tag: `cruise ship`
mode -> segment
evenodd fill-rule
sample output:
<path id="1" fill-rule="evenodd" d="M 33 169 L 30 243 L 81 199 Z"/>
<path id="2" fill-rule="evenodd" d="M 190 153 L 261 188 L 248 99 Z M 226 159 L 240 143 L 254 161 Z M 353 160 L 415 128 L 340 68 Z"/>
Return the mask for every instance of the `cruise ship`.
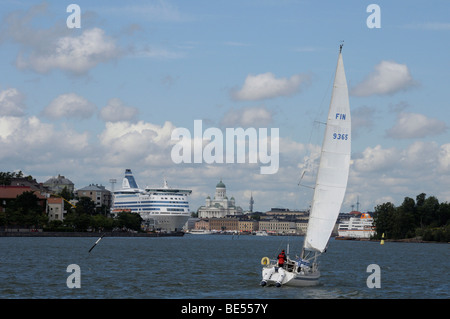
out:
<path id="1" fill-rule="evenodd" d="M 113 192 L 113 198 L 112 213 L 113 215 L 123 211 L 138 213 L 144 221 L 144 225 L 147 230 L 159 230 L 168 232 L 181 231 L 190 216 L 188 196 L 191 194 L 192 190 L 170 188 L 165 180 L 162 188 L 152 188 L 146 187 L 143 189 L 139 188 L 130 169 L 126 169 L 121 189 Z"/>
<path id="2" fill-rule="evenodd" d="M 375 234 L 375 228 L 373 225 L 373 219 L 369 213 L 358 213 L 355 217 L 351 217 L 346 221 L 339 224 L 338 229 L 338 236 L 345 239 L 349 238 L 350 239 L 354 238 L 358 239 L 362 238 L 366 238 L 368 239 Z"/>

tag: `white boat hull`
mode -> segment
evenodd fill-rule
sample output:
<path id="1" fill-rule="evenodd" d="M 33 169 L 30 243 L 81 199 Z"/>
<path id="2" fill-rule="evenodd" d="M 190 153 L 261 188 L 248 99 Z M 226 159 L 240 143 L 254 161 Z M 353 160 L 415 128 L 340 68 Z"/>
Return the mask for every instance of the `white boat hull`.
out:
<path id="1" fill-rule="evenodd" d="M 359 238 L 365 238 L 369 239 L 374 236 L 375 232 L 374 230 L 338 230 L 338 236 L 342 237 Z"/>
<path id="2" fill-rule="evenodd" d="M 306 273 L 302 272 L 298 273 L 294 271 L 288 271 L 278 267 L 275 266 L 271 267 L 264 267 L 262 271 L 262 278 L 261 286 L 269 285 L 282 286 L 284 285 L 289 286 L 301 287 L 314 286 L 319 284 L 320 272 L 318 270 L 314 272 Z"/>
<path id="3" fill-rule="evenodd" d="M 190 231 L 186 233 L 188 234 L 197 235 L 205 235 L 212 234 L 212 232 L 211 231 L 203 230 L 190 230 Z"/>

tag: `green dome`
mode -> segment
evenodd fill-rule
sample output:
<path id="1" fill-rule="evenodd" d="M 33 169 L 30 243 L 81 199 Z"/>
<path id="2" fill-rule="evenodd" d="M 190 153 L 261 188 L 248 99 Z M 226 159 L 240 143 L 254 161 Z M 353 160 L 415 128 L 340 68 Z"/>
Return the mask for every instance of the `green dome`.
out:
<path id="1" fill-rule="evenodd" d="M 226 188 L 225 184 L 222 182 L 222 180 L 220 180 L 220 181 L 216 186 L 216 188 Z"/>

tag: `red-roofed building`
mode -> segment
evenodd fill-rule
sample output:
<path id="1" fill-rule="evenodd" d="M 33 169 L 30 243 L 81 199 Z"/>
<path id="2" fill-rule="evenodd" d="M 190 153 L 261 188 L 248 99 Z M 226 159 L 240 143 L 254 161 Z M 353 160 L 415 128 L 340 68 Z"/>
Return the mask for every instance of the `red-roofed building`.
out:
<path id="1" fill-rule="evenodd" d="M 46 206 L 46 202 L 47 198 L 46 196 L 41 194 L 40 192 L 32 190 L 30 186 L 8 186 L 0 185 L 0 211 L 3 212 L 5 211 L 7 206 L 10 201 L 14 200 L 18 196 L 25 192 L 30 191 L 34 192 L 34 194 L 38 197 L 40 204 L 44 210 Z"/>

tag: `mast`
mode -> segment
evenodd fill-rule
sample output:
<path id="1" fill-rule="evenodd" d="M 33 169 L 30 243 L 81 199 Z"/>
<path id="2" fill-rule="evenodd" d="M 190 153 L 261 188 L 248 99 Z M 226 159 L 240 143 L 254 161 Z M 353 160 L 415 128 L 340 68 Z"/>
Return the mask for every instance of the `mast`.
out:
<path id="1" fill-rule="evenodd" d="M 320 162 L 316 180 L 307 231 L 303 245 L 302 258 L 309 252 L 321 253 L 325 251 L 326 247 L 340 210 L 345 193 L 348 179 L 350 161 L 351 143 L 351 122 L 347 83 L 346 80 L 342 56 L 342 51 L 343 43 L 339 48 L 339 53 L 328 115 L 324 137 L 322 145 Z"/>

